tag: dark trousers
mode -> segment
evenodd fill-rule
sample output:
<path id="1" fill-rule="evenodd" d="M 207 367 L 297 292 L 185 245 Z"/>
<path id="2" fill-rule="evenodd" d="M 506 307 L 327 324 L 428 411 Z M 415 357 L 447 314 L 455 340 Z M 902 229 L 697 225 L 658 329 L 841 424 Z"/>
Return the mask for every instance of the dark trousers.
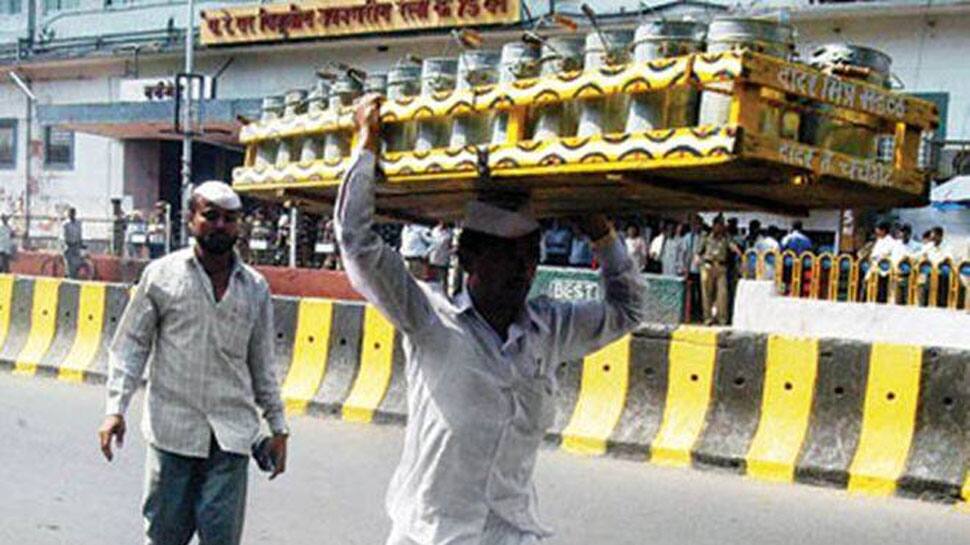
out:
<path id="1" fill-rule="evenodd" d="M 187 545 L 194 534 L 198 533 L 200 545 L 238 545 L 241 539 L 245 509 L 249 457 L 223 451 L 213 436 L 208 458 L 197 458 L 178 455 L 149 446 L 147 451 L 145 493 L 143 512 L 146 535 L 146 545 Z"/>

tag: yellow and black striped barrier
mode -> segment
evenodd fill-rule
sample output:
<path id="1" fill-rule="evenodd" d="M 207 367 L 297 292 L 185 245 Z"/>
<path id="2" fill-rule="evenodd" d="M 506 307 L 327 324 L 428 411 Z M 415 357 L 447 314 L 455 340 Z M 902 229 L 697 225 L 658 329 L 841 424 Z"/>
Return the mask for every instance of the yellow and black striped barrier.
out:
<path id="1" fill-rule="evenodd" d="M 746 279 L 774 280 L 779 292 L 794 297 L 850 302 L 872 302 L 970 311 L 970 260 L 956 261 L 949 258 L 937 261 L 926 258 L 904 258 L 898 261 L 886 258 L 875 260 L 861 260 L 846 254 L 837 255 L 829 253 L 817 254 L 807 252 L 800 255 L 790 251 L 760 253 L 748 250 L 743 257 L 742 274 Z"/>
<path id="2" fill-rule="evenodd" d="M 823 484 L 865 494 L 898 495 L 953 502 L 970 500 L 970 421 L 970 358 L 965 351 L 916 346 L 769 335 L 701 327 L 648 325 L 578 362 L 561 363 L 558 369 L 557 418 L 548 436 L 564 450 L 585 455 L 614 455 L 667 466 L 725 469 L 763 480 Z M 373 306 L 340 301 L 278 297 L 274 299 L 276 341 L 284 398 L 289 412 L 333 415 L 352 422 L 402 422 L 406 417 L 406 385 L 401 335 Z M 50 374 L 64 380 L 103 379 L 107 362 L 107 348 L 130 292 L 126 286 L 71 282 L 58 279 L 0 276 L 0 363 L 23 375 Z"/>

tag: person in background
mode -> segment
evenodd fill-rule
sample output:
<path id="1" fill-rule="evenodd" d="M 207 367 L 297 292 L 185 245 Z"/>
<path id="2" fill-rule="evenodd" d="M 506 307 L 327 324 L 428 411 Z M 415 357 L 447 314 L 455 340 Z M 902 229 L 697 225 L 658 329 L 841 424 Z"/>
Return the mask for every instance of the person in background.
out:
<path id="1" fill-rule="evenodd" d="M 764 231 L 761 227 L 760 222 L 753 221 L 749 228 L 749 234 L 748 238 L 751 242 L 749 249 L 753 251 L 760 256 L 764 265 L 759 279 L 766 280 L 770 280 L 774 279 L 775 268 L 768 263 L 765 256 L 772 253 L 776 253 L 780 251 L 781 247 L 778 241 L 770 235 L 778 229 L 773 226 Z M 743 266 L 748 267 L 748 263 L 746 261 Z"/>
<path id="2" fill-rule="evenodd" d="M 10 267 L 16 248 L 14 240 L 15 234 L 9 223 L 10 216 L 7 213 L 0 215 L 0 272 L 5 274 L 10 272 Z"/>
<path id="3" fill-rule="evenodd" d="M 726 231 L 729 239 L 741 249 L 743 246 L 746 234 L 741 231 L 739 224 L 739 219 L 736 217 L 727 218 L 726 225 Z"/>
<path id="4" fill-rule="evenodd" d="M 578 227 L 574 225 L 573 230 L 571 248 L 569 259 L 569 266 L 576 267 L 588 268 L 592 267 L 593 261 L 593 254 L 592 249 L 587 239 L 583 236 Z"/>
<path id="5" fill-rule="evenodd" d="M 662 273 L 662 266 L 661 259 L 666 237 L 667 225 L 667 221 L 661 221 L 657 230 L 657 235 L 651 241 L 648 250 L 648 272 Z"/>
<path id="6" fill-rule="evenodd" d="M 704 321 L 705 325 L 712 325 L 716 322 L 720 325 L 726 325 L 728 321 L 729 284 L 728 271 L 728 262 L 741 253 L 740 249 L 728 236 L 723 216 L 719 215 L 714 220 L 711 232 L 702 242 L 698 250 L 697 254 L 701 262 L 701 277 Z"/>
<path id="7" fill-rule="evenodd" d="M 760 220 L 754 219 L 749 221 L 747 232 L 743 245 L 741 246 L 743 250 L 750 250 L 754 248 L 758 236 L 762 231 Z"/>
<path id="8" fill-rule="evenodd" d="M 542 240 L 542 253 L 544 257 L 543 263 L 552 266 L 564 266 L 568 264 L 572 246 L 573 235 L 571 229 L 559 223 L 559 221 L 554 219 L 551 226 L 545 233 Z"/>
<path id="9" fill-rule="evenodd" d="M 660 247 L 660 274 L 664 274 L 670 276 L 676 276 L 678 267 L 677 264 L 677 258 L 679 251 L 679 241 L 677 238 L 677 223 L 670 221 L 664 224 L 663 237 L 663 243 Z"/>
<path id="10" fill-rule="evenodd" d="M 150 259 L 156 259 L 166 254 L 166 244 L 168 237 L 168 228 L 167 224 L 168 206 L 165 201 L 158 201 L 149 219 L 148 228 L 148 250 Z M 241 233 L 241 238 L 248 239 L 248 232 L 246 233 Z M 248 224 L 245 221 L 240 227 L 246 226 L 248 229 Z M 248 246 L 244 245 L 248 253 Z"/>
<path id="11" fill-rule="evenodd" d="M 875 241 L 869 258 L 874 264 L 870 269 L 870 273 L 875 270 L 876 263 L 880 260 L 888 258 L 896 262 L 906 255 L 906 248 L 902 243 L 891 235 L 892 231 L 891 223 L 883 221 L 878 224 L 875 229 Z"/>
<path id="12" fill-rule="evenodd" d="M 129 215 L 127 220 L 126 235 L 126 256 L 130 259 L 142 259 L 146 257 L 146 248 L 148 240 L 147 227 L 142 214 L 139 210 L 134 210 Z"/>
<path id="13" fill-rule="evenodd" d="M 110 348 L 105 416 L 98 433 L 101 451 L 109 462 L 113 459 L 112 442 L 120 447 L 127 429 L 124 415 L 147 373 L 142 429 L 147 443 L 145 490 L 142 509 L 147 544 L 156 545 L 186 545 L 197 532 L 200 545 L 238 545 L 241 540 L 251 451 L 255 445 L 266 445 L 273 478 L 285 472 L 288 430 L 278 381 L 272 301 L 268 283 L 257 271 L 241 263 L 234 250 L 242 202 L 229 185 L 216 180 L 200 184 L 192 193 L 188 226 L 196 243 L 148 264 L 122 317 Z M 264 441 L 260 437 L 261 414 L 273 435 Z"/>
<path id="14" fill-rule="evenodd" d="M 790 233 L 783 238 L 780 243 L 782 251 L 790 251 L 798 255 L 811 251 L 813 247 L 813 243 L 809 237 L 803 233 L 803 223 L 800 221 L 794 221 Z"/>
<path id="15" fill-rule="evenodd" d="M 626 229 L 624 240 L 625 247 L 634 264 L 634 269 L 638 272 L 642 272 L 645 270 L 648 258 L 648 249 L 646 241 L 641 237 L 640 228 L 636 223 L 630 223 Z"/>
<path id="16" fill-rule="evenodd" d="M 906 250 L 906 256 L 912 258 L 916 258 L 922 254 L 922 243 L 912 237 L 912 226 L 909 224 L 902 224 L 897 233 L 898 240 L 902 243 Z"/>
<path id="17" fill-rule="evenodd" d="M 688 319 L 693 322 L 698 322 L 703 319 L 701 286 L 700 263 L 697 253 L 704 236 L 705 225 L 701 217 L 694 213 L 689 220 L 690 228 L 685 238 L 685 246 L 689 260 L 687 280 L 687 294 L 689 306 L 689 314 Z"/>
<path id="18" fill-rule="evenodd" d="M 921 256 L 925 257 L 935 264 L 952 257 L 951 253 L 944 247 L 944 230 L 941 226 L 936 226 L 924 233 L 924 243 L 921 250 Z"/>
<path id="19" fill-rule="evenodd" d="M 82 224 L 76 217 L 76 209 L 71 206 L 68 210 L 68 218 L 62 223 L 62 235 L 63 255 L 66 265 L 68 277 L 74 279 L 79 278 L 79 272 L 84 263 L 82 253 L 84 248 L 83 239 Z"/>

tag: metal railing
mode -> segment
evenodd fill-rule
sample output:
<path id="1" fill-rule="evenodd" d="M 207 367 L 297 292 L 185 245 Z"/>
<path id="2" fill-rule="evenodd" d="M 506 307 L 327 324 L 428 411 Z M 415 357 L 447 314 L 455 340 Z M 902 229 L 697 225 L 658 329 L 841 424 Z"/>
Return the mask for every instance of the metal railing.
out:
<path id="1" fill-rule="evenodd" d="M 760 253 L 748 250 L 742 258 L 741 275 L 747 279 L 773 280 L 779 293 L 792 297 L 845 302 L 865 302 L 941 308 L 970 311 L 970 260 L 958 261 L 950 258 L 934 261 L 924 257 L 908 257 L 895 261 L 889 258 L 871 259 L 860 259 L 847 254 L 823 254 L 805 253 L 798 255 L 791 251 Z"/>

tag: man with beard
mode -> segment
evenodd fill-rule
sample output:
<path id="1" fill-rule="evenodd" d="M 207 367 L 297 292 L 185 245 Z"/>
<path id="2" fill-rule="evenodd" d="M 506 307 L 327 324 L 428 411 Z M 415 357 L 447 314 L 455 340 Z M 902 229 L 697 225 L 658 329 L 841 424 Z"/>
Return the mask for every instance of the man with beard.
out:
<path id="1" fill-rule="evenodd" d="M 99 432 L 101 450 L 109 462 L 112 458 L 112 439 L 120 448 L 126 431 L 124 415 L 149 360 L 142 430 L 148 443 L 143 511 L 147 545 L 186 545 L 196 532 L 201 545 L 232 545 L 240 543 L 244 516 L 249 455 L 259 433 L 259 409 L 273 434 L 267 445 L 274 467 L 270 479 L 285 471 L 288 434 L 275 366 L 272 308 L 268 284 L 261 275 L 241 262 L 234 251 L 242 202 L 226 183 L 209 181 L 198 186 L 192 196 L 189 225 L 195 244 L 149 264 L 122 318 L 110 350 L 106 416 Z"/>
<path id="2" fill-rule="evenodd" d="M 379 139 L 379 97 L 370 95 L 360 101 L 355 116 L 358 146 L 336 199 L 335 228 L 348 276 L 356 289 L 385 314 L 402 334 L 406 363 L 408 418 L 402 457 L 387 494 L 387 508 L 393 524 L 387 545 L 533 545 L 551 534 L 539 520 L 533 476 L 538 450 L 555 414 L 556 370 L 561 362 L 574 361 L 630 332 L 644 319 L 644 287 L 625 248 L 601 214 L 579 221 L 579 229 L 594 242 L 604 281 L 604 300 L 575 303 L 557 302 L 544 297 L 526 301 L 540 254 L 540 226 L 524 208 L 497 198 L 469 203 L 458 245 L 459 263 L 468 276 L 462 291 L 453 298 L 413 280 L 400 256 L 373 232 Z"/>

